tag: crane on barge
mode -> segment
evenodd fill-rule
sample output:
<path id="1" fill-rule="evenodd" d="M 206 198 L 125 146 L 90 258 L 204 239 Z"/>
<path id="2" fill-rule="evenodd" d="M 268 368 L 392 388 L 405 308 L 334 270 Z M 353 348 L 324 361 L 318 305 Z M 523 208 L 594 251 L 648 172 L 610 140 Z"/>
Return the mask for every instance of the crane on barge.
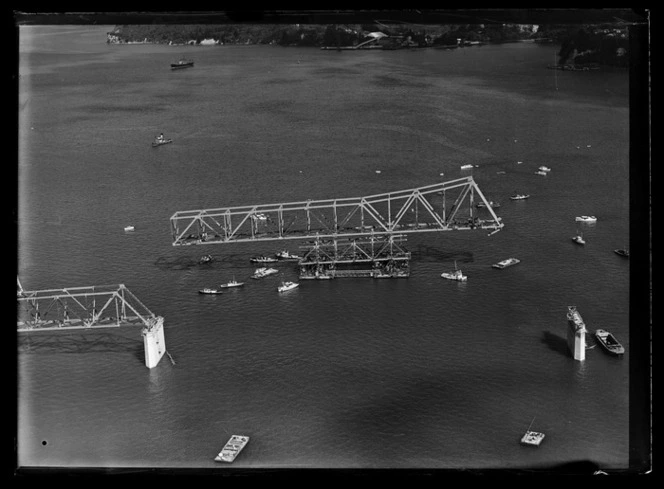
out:
<path id="1" fill-rule="evenodd" d="M 301 278 L 330 278 L 346 276 L 368 276 L 379 278 L 408 276 L 410 255 L 400 244 L 408 234 L 430 232 L 470 230 L 490 230 L 490 236 L 504 227 L 472 176 L 421 187 L 361 197 L 203 209 L 176 212 L 170 218 L 173 246 L 182 246 L 292 240 L 304 240 L 310 243 L 303 247 L 306 251 L 299 263 Z M 474 204 L 476 196 L 484 204 L 479 211 Z"/>

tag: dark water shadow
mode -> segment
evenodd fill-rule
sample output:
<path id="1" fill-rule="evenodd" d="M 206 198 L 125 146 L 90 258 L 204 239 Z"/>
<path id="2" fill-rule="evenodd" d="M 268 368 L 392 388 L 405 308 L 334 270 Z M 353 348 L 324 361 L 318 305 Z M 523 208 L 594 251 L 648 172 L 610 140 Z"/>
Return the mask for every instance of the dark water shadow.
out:
<path id="1" fill-rule="evenodd" d="M 330 432 L 354 441 L 345 448 L 353 451 L 354 457 L 364 468 L 399 467 L 417 455 L 409 452 L 409 445 L 437 446 L 434 458 L 429 452 L 423 452 L 421 460 L 430 462 L 435 468 L 438 458 L 443 466 L 448 457 L 458 457 L 458 448 L 453 441 L 441 441 L 436 427 L 422 423 L 422 419 L 443 418 L 456 410 L 459 405 L 469 406 L 462 417 L 478 417 L 495 416 L 493 408 L 472 401 L 473 395 L 467 387 L 475 383 L 473 373 L 467 383 L 447 382 L 444 378 L 433 375 L 424 378 L 414 377 L 405 389 L 376 396 L 351 406 L 329 420 L 333 425 Z M 529 463 L 525 460 L 522 468 L 513 464 L 486 469 L 474 467 L 470 454 L 467 467 L 437 470 L 454 472 L 458 470 L 464 471 L 518 473 L 525 471 L 549 471 L 592 474 L 599 467 L 594 462 L 584 460 L 553 464 L 542 462 Z M 521 432 L 515 432 L 513 437 L 501 440 L 490 439 L 482 440 L 482 444 L 493 443 L 495 451 L 508 448 L 515 450 L 533 448 L 520 446 Z M 367 433 L 369 426 L 377 436 L 357 437 L 356 433 Z M 493 395 L 493 388 L 485 386 L 487 395 Z M 378 438 L 382 438 L 383 445 L 375 445 Z M 442 391 L 446 392 L 444 399 L 438 394 Z"/>
<path id="2" fill-rule="evenodd" d="M 548 331 L 544 331 L 543 336 L 541 341 L 552 350 L 565 356 L 570 356 L 569 349 L 567 343 L 567 339 L 555 334 Z"/>
<path id="3" fill-rule="evenodd" d="M 20 355 L 29 354 L 50 355 L 55 354 L 74 354 L 98 352 L 103 353 L 132 353 L 141 363 L 144 358 L 144 348 L 140 328 L 136 327 L 133 332 L 125 332 L 124 336 L 113 332 L 88 331 L 82 332 L 75 332 L 49 331 L 22 333 L 17 336 L 17 347 Z"/>
<path id="4" fill-rule="evenodd" d="M 474 260 L 474 256 L 472 252 L 460 250 L 444 250 L 431 246 L 422 244 L 418 244 L 415 248 L 411 250 L 411 255 L 412 259 L 421 262 L 449 262 L 456 261 L 460 263 L 472 263 Z"/>

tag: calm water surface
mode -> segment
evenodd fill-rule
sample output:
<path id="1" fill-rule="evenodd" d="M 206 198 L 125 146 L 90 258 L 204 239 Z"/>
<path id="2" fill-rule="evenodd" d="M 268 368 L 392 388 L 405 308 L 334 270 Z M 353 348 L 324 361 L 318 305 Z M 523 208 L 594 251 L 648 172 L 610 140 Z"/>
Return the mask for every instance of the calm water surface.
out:
<path id="1" fill-rule="evenodd" d="M 38 289 L 124 283 L 153 312 L 164 317 L 167 347 L 176 364 L 165 358 L 152 370 L 145 369 L 140 329 L 23 334 L 18 337 L 19 465 L 33 466 L 132 467 L 219 467 L 212 459 L 231 434 L 251 435 L 251 442 L 232 467 L 530 468 L 588 459 L 608 468 L 624 468 L 628 464 L 629 263 L 612 252 L 629 241 L 628 74 L 617 69 L 578 73 L 547 71 L 558 47 L 518 43 L 454 50 L 341 52 L 273 47 L 106 45 L 107 27 L 22 27 L 20 43 L 19 274 L 25 288 Z M 250 255 L 280 251 L 269 244 L 172 248 L 169 217 L 178 210 L 360 196 L 421 186 L 462 176 L 461 164 L 480 165 L 471 172 L 487 199 L 500 201 L 505 230 L 489 238 L 484 232 L 432 233 L 409 237 L 407 247 L 413 254 L 411 278 L 400 280 L 351 279 L 305 283 L 287 295 L 278 295 L 274 276 L 218 296 L 200 296 L 197 289 L 252 274 Z M 623 359 L 611 358 L 597 348 L 588 351 L 585 363 L 573 361 L 566 349 L 566 306 L 576 304 L 590 328 L 611 330 L 628 350 Z M 534 417 L 534 428 L 548 434 L 539 450 L 523 447 L 517 442 Z M 448 282 L 439 276 L 457 263 L 469 278 L 467 283 Z M 171 73 L 168 64 L 182 56 L 195 58 L 195 68 Z M 514 255 L 522 264 L 500 272 L 489 265 Z M 149 142 L 161 131 L 175 142 L 153 150 Z M 597 224 L 580 226 L 573 219 L 582 214 L 598 215 Z M 507 198 L 516 190 L 531 194 L 531 199 L 515 203 Z M 295 265 L 279 266 L 285 279 L 298 277 Z M 205 268 L 195 263 L 207 251 L 217 260 Z M 580 230 L 588 243 L 580 248 L 569 239 Z M 546 178 L 533 174 L 541 164 L 553 169 Z"/>

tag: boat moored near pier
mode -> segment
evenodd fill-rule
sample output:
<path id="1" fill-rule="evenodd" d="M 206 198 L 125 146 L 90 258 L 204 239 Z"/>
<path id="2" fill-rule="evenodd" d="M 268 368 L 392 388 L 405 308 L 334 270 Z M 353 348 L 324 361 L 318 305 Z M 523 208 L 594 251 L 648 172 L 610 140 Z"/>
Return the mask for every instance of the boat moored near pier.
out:
<path id="1" fill-rule="evenodd" d="M 615 355 L 620 355 L 624 354 L 625 350 L 619 341 L 614 337 L 612 333 L 602 329 L 596 329 L 595 335 L 600 345 L 609 353 Z"/>

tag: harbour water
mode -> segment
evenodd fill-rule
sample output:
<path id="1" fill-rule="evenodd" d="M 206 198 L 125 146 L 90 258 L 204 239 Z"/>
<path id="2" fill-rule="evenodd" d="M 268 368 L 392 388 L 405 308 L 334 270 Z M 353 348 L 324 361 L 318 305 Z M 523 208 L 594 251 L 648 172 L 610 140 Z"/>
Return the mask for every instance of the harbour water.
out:
<path id="1" fill-rule="evenodd" d="M 168 356 L 152 371 L 144 367 L 140 329 L 29 333 L 18 335 L 18 463 L 36 467 L 220 467 L 213 459 L 232 433 L 252 437 L 231 468 L 405 468 L 448 469 L 539 468 L 587 459 L 606 469 L 627 468 L 629 452 L 629 261 L 612 252 L 629 240 L 629 108 L 627 71 L 614 69 L 584 72 L 546 70 L 559 46 L 519 43 L 458 49 L 348 52 L 268 46 L 219 46 L 109 45 L 104 41 L 112 26 L 21 27 L 19 117 L 19 277 L 27 290 L 124 283 L 152 312 L 164 317 Z M 251 255 L 277 253 L 283 244 L 171 247 L 169 217 L 180 210 L 360 196 L 422 186 L 471 174 L 488 200 L 498 201 L 505 229 L 489 238 L 485 231 L 410 235 L 406 246 L 414 254 L 409 279 L 306 281 L 285 295 L 277 292 L 278 281 L 297 279 L 296 263 L 279 264 L 280 276 L 252 282 Z M 585 362 L 573 361 L 566 346 L 567 305 L 576 305 L 589 330 L 609 329 L 627 349 L 623 358 L 610 357 L 598 347 L 587 351 Z M 518 443 L 534 416 L 533 429 L 547 434 L 540 448 L 524 447 Z M 216 297 L 196 292 L 234 278 L 248 283 Z M 184 56 L 195 60 L 195 68 L 171 72 L 170 63 Z M 439 276 L 454 269 L 455 262 L 469 280 L 461 284 Z M 513 255 L 522 263 L 501 271 L 490 265 Z M 155 149 L 149 144 L 160 131 L 175 142 Z M 577 215 L 597 215 L 597 224 L 575 223 Z M 513 191 L 531 194 L 526 201 L 510 201 Z M 216 261 L 198 266 L 201 255 L 211 253 Z M 546 177 L 534 174 L 542 164 L 552 169 Z M 570 241 L 582 231 L 586 246 Z"/>

